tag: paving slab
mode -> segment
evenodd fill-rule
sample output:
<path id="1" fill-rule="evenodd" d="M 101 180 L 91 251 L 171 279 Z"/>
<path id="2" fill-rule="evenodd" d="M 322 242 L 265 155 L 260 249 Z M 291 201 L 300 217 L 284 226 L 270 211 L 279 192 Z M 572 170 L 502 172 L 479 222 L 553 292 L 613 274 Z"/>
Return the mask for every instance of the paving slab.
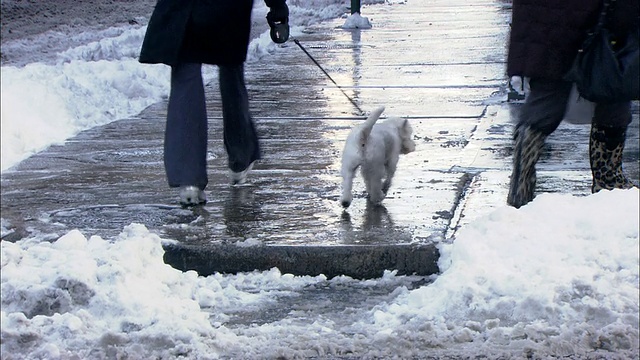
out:
<path id="1" fill-rule="evenodd" d="M 220 99 L 215 79 L 206 87 L 209 122 L 209 202 L 204 206 L 186 210 L 178 205 L 176 191 L 167 188 L 162 161 L 162 144 L 167 102 L 156 103 L 134 117 L 92 129 L 32 157 L 2 175 L 2 218 L 10 221 L 15 231 L 2 239 L 9 241 L 36 234 L 52 240 L 77 227 L 87 236 L 116 237 L 128 223 L 141 223 L 167 240 L 165 262 L 183 270 L 197 270 L 201 275 L 279 268 L 283 273 L 371 278 L 381 276 L 384 270 L 398 270 L 399 274 L 431 275 L 438 272 L 438 244 L 454 240 L 457 229 L 504 204 L 511 157 L 511 132 L 520 104 L 506 103 L 504 67 L 509 10 L 505 2 L 487 0 L 461 1 L 413 1 L 410 6 L 381 4 L 362 8 L 375 26 L 369 30 L 342 30 L 343 18 L 308 27 L 297 39 L 343 89 L 338 89 L 291 40 L 273 53 L 245 66 L 252 110 L 264 153 L 245 186 L 231 187 L 229 183 L 222 139 Z M 354 203 L 345 211 L 340 205 L 340 156 L 348 131 L 364 118 L 341 91 L 353 98 L 365 112 L 385 104 L 385 115 L 409 117 L 415 132 L 416 152 L 403 156 L 393 185 L 382 206 L 368 206 L 360 177 L 356 181 Z M 588 127 L 564 124 L 550 137 L 540 164 L 539 191 L 588 194 L 589 180 L 587 153 Z M 636 103 L 625 156 L 625 166 L 633 179 L 638 181 L 638 108 Z"/>

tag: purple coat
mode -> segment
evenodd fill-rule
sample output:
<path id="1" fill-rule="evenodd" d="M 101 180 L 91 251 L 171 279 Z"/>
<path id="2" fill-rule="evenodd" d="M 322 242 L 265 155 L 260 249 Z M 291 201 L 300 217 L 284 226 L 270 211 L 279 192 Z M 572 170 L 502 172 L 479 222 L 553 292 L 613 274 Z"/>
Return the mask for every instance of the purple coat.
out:
<path id="1" fill-rule="evenodd" d="M 554 80 L 560 80 L 568 70 L 587 33 L 597 23 L 603 0 L 513 0 L 512 25 L 509 43 L 507 67 L 507 75 L 512 76 L 521 76 Z M 607 23 L 609 28 L 616 34 L 620 35 L 635 32 L 637 37 L 639 22 L 640 0 L 616 0 L 615 6 Z"/>

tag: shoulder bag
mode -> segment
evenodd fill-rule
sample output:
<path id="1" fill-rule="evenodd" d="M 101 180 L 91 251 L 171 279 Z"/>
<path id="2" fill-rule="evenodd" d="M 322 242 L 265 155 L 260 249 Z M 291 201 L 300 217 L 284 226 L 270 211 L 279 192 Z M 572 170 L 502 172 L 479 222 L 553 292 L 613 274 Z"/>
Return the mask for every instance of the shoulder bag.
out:
<path id="1" fill-rule="evenodd" d="M 565 76 L 565 80 L 574 82 L 581 97 L 596 103 L 609 103 L 636 100 L 640 99 L 640 54 L 638 36 L 638 30 L 622 39 L 615 39 L 606 26 L 607 15 L 611 7 L 611 0 L 604 0 L 603 7 L 598 23 L 584 41 L 569 71 Z"/>

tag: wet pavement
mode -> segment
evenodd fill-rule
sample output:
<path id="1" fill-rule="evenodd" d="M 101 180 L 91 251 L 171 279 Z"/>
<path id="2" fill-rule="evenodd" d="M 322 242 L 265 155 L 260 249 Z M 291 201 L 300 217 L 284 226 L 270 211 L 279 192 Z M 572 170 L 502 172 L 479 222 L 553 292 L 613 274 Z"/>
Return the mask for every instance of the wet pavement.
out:
<path id="1" fill-rule="evenodd" d="M 167 240 L 165 261 L 178 269 L 195 269 L 201 274 L 261 270 L 277 267 L 284 273 L 300 275 L 347 275 L 357 278 L 380 277 L 386 268 L 402 274 L 427 275 L 437 273 L 438 243 L 453 241 L 459 228 L 505 203 L 511 156 L 511 132 L 520 104 L 506 102 L 504 69 L 510 12 L 507 0 L 434 1 L 416 0 L 408 4 L 383 4 L 364 7 L 361 12 L 374 24 L 369 30 L 343 30 L 344 18 L 309 27 L 296 38 L 365 112 L 385 104 L 385 116 L 407 116 L 414 129 L 416 152 L 402 156 L 393 185 L 382 206 L 368 206 L 360 177 L 356 179 L 354 202 L 345 212 L 340 205 L 340 155 L 349 130 L 365 118 L 292 40 L 274 53 L 246 64 L 246 78 L 253 114 L 263 146 L 263 158 L 249 175 L 248 185 L 230 187 L 221 135 L 221 110 L 216 80 L 206 87 L 210 122 L 208 204 L 194 209 L 182 209 L 177 202 L 177 191 L 167 188 L 162 161 L 162 147 L 166 101 L 153 105 L 138 115 L 86 131 L 59 146 L 54 146 L 2 174 L 2 219 L 9 220 L 15 231 L 2 239 L 11 241 L 27 236 L 44 234 L 52 240 L 77 227 L 87 236 L 115 237 L 129 223 L 141 223 Z M 589 126 L 564 124 L 550 137 L 539 164 L 539 191 L 589 195 L 590 177 L 587 154 Z M 624 155 L 626 171 L 636 183 L 639 177 L 638 103 L 634 104 L 634 117 Z"/>

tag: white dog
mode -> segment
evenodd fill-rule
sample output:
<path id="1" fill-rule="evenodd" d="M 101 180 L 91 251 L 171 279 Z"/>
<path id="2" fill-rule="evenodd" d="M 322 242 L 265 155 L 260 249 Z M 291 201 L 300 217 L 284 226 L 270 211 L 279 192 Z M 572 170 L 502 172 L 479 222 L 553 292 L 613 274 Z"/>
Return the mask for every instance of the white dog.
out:
<path id="1" fill-rule="evenodd" d="M 343 179 L 342 188 L 341 205 L 346 208 L 350 206 L 352 199 L 352 186 L 356 171 L 360 167 L 370 202 L 376 204 L 381 203 L 390 187 L 392 179 L 395 173 L 400 154 L 406 154 L 415 150 L 415 144 L 412 138 L 412 128 L 407 119 L 399 118 L 390 118 L 380 124 L 374 125 L 385 108 L 381 107 L 371 113 L 365 122 L 352 130 L 346 141 L 342 156 L 342 165 L 341 174 Z"/>

